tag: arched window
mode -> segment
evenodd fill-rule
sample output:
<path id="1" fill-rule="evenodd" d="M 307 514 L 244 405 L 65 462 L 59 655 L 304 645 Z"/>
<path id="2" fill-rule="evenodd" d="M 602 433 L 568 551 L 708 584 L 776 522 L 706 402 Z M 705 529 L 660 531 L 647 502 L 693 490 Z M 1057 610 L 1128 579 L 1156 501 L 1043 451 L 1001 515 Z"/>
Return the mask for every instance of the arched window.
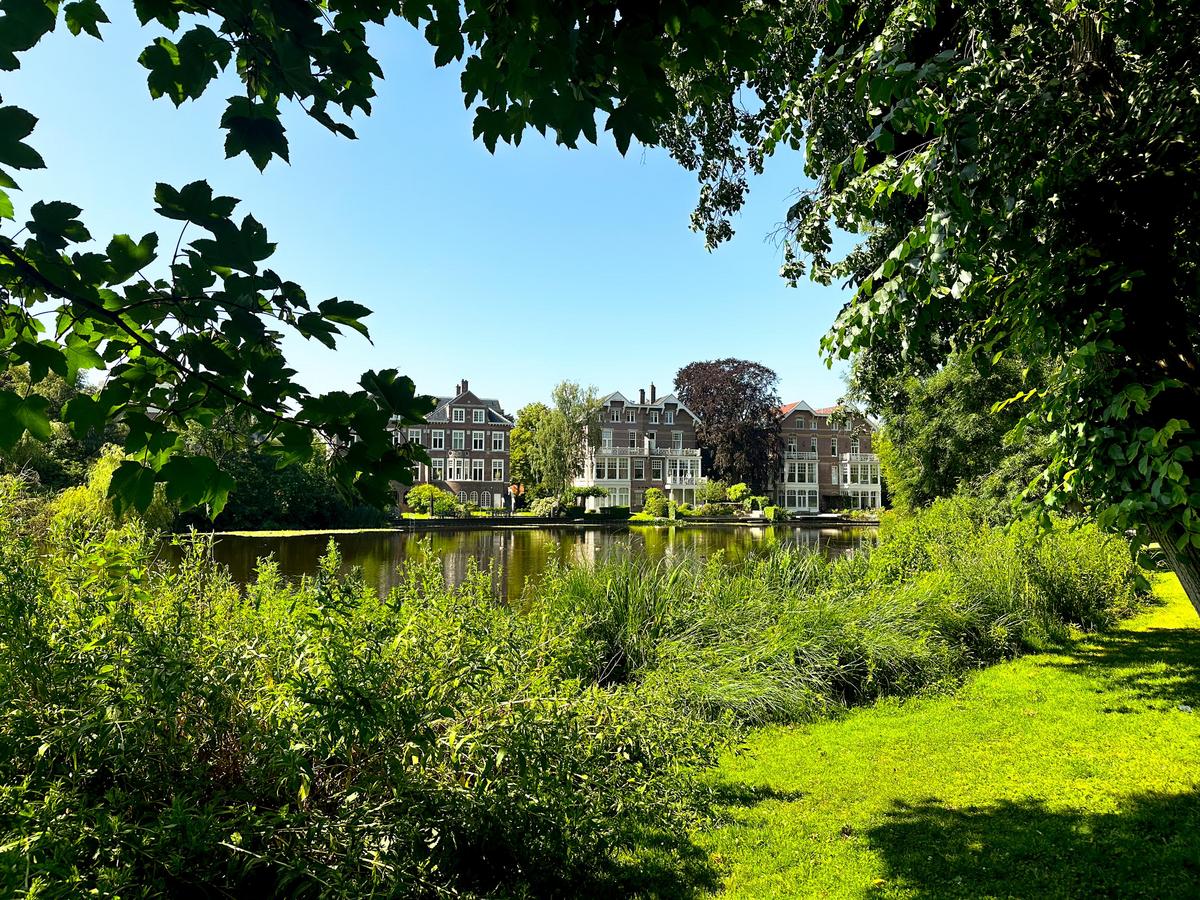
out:
<path id="1" fill-rule="evenodd" d="M 860 441 L 859 437 L 855 436 L 851 438 L 850 445 L 850 452 L 856 454 L 860 452 Z"/>
<path id="2" fill-rule="evenodd" d="M 458 498 L 460 503 L 465 503 L 467 500 L 467 495 L 465 491 L 459 491 Z"/>
<path id="3" fill-rule="evenodd" d="M 478 492 L 472 491 L 470 495 L 470 503 L 478 505 Z"/>

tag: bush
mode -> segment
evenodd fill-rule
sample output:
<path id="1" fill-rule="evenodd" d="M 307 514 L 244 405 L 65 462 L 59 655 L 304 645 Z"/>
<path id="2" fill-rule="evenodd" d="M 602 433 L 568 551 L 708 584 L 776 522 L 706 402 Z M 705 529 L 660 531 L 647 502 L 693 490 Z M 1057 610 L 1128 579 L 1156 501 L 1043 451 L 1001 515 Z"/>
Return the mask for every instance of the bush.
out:
<path id="1" fill-rule="evenodd" d="M 529 507 L 530 511 L 534 516 L 541 517 L 554 517 L 560 515 L 564 509 L 560 498 L 556 497 L 543 497 L 534 500 Z"/>
<path id="2" fill-rule="evenodd" d="M 436 894 L 574 895 L 603 876 L 650 831 L 685 832 L 698 794 L 691 773 L 712 761 L 722 729 L 686 717 L 658 684 L 602 685 L 576 676 L 586 623 L 577 616 L 514 611 L 491 600 L 491 573 L 475 572 L 457 590 L 446 587 L 432 549 L 406 569 L 406 582 L 384 599 L 356 578 L 345 579 L 333 544 L 316 577 L 290 587 L 265 560 L 254 583 L 241 590 L 213 563 L 208 542 L 192 541 L 175 571 L 153 566 L 157 546 L 136 523 L 51 550 L 49 559 L 35 552 L 14 502 L 0 493 L 0 686 L 5 724 L 0 733 L 0 895 L 188 895 L 401 896 Z"/>
<path id="3" fill-rule="evenodd" d="M 625 520 L 630 518 L 630 507 L 626 506 L 608 506 L 599 508 L 592 513 L 599 518 L 609 520 Z"/>
<path id="4" fill-rule="evenodd" d="M 643 508 L 643 512 L 652 517 L 661 518 L 666 516 L 668 511 L 666 497 L 662 490 L 658 488 L 649 488 L 646 492 Z"/>
<path id="5" fill-rule="evenodd" d="M 431 508 L 434 516 L 447 517 L 456 515 L 459 509 L 459 504 L 455 495 L 430 483 L 415 484 L 405 495 L 405 503 L 411 511 L 419 513 L 431 513 Z"/>
<path id="6" fill-rule="evenodd" d="M 731 502 L 735 503 L 739 503 L 745 500 L 750 494 L 750 487 L 744 483 L 737 483 L 728 488 L 726 494 L 726 499 Z"/>

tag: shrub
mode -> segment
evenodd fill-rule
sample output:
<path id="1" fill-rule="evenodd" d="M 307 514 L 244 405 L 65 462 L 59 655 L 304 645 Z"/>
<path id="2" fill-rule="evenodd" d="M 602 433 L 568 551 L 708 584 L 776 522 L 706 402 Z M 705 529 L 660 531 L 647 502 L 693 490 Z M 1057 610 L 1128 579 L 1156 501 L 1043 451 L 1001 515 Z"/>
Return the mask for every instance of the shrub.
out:
<path id="1" fill-rule="evenodd" d="M 409 489 L 405 496 L 405 503 L 413 512 L 424 513 L 431 513 L 431 507 L 433 516 L 452 516 L 456 514 L 459 506 L 457 498 L 451 493 L 432 484 L 423 483 L 415 485 Z"/>
<path id="2" fill-rule="evenodd" d="M 530 511 L 534 516 L 541 517 L 553 517 L 561 514 L 563 507 L 560 498 L 556 497 L 542 497 L 534 500 L 529 507 Z"/>
<path id="3" fill-rule="evenodd" d="M 660 518 L 666 516 L 668 511 L 666 497 L 662 490 L 658 488 L 649 488 L 646 492 L 643 508 L 643 512 L 650 516 Z"/>
<path id="4" fill-rule="evenodd" d="M 744 483 L 736 483 L 728 488 L 726 494 L 726 499 L 731 502 L 735 503 L 739 503 L 745 500 L 751 493 L 749 486 Z"/>

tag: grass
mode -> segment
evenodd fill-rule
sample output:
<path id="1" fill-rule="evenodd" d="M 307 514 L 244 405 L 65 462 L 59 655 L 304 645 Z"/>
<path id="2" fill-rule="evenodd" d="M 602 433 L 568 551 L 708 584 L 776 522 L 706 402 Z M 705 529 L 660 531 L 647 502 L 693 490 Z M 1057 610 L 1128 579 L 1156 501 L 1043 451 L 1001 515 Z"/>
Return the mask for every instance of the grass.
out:
<path id="1" fill-rule="evenodd" d="M 1156 581 L 1156 606 L 1113 631 L 1076 637 L 1062 648 L 981 670 L 950 696 L 885 701 L 812 726 L 762 729 L 752 734 L 747 751 L 723 760 L 718 791 L 730 798 L 723 825 L 697 837 L 728 897 L 954 897 L 1200 896 L 1200 623 L 1175 578 Z"/>

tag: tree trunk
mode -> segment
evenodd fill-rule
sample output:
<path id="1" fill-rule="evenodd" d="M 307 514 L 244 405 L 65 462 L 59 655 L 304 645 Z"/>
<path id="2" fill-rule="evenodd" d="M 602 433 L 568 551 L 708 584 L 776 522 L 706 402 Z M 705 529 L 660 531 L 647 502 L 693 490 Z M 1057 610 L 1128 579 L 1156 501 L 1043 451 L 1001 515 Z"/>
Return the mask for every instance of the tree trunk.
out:
<path id="1" fill-rule="evenodd" d="M 1175 535 L 1156 525 L 1150 525 L 1149 530 L 1151 535 L 1160 546 L 1163 554 L 1169 565 L 1179 579 L 1189 599 L 1200 614 L 1200 551 L 1190 543 L 1181 550 L 1176 547 Z"/>

